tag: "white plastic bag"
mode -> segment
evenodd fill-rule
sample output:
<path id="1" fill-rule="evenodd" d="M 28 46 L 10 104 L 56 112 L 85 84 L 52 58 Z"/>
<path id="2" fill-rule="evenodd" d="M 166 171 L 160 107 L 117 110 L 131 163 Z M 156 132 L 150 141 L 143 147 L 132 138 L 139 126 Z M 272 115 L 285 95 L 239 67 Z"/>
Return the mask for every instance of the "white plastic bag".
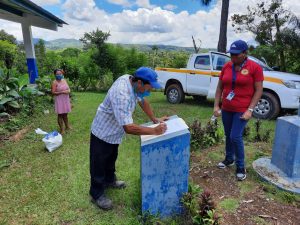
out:
<path id="1" fill-rule="evenodd" d="M 51 152 L 55 150 L 62 145 L 62 135 L 56 131 L 51 131 L 53 132 L 48 133 L 44 131 L 39 128 L 38 128 L 34 131 L 38 134 L 45 135 L 43 139 L 42 140 L 45 144 L 46 147 L 49 152 Z"/>

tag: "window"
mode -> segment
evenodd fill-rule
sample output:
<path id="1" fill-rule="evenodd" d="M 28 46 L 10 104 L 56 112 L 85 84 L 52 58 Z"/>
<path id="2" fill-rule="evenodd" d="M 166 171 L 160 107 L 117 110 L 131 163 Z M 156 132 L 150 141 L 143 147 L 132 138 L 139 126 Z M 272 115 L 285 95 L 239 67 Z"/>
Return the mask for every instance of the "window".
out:
<path id="1" fill-rule="evenodd" d="M 220 70 L 218 71 L 222 70 L 223 67 L 225 63 L 228 63 L 226 62 L 230 61 L 230 57 L 225 55 L 218 54 L 212 53 L 212 58 L 213 70 Z"/>
<path id="2" fill-rule="evenodd" d="M 194 68 L 197 69 L 208 70 L 212 69 L 210 67 L 210 60 L 208 55 L 203 55 L 205 56 L 197 56 L 196 60 L 195 61 Z"/>

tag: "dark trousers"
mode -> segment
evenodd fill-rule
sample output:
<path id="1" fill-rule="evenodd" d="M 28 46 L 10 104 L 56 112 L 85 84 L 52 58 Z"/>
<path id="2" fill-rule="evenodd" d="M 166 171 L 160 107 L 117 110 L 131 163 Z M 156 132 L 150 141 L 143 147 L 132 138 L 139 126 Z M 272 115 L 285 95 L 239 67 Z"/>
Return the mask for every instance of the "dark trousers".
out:
<path id="1" fill-rule="evenodd" d="M 115 164 L 118 154 L 118 144 L 111 144 L 103 141 L 91 133 L 90 148 L 90 175 L 91 179 L 90 190 L 90 194 L 93 199 L 97 200 L 104 192 L 105 184 L 114 182 L 116 178 L 115 173 Z"/>
<path id="2" fill-rule="evenodd" d="M 243 114 L 242 112 L 230 112 L 222 110 L 222 120 L 223 122 L 226 139 L 226 159 L 232 161 L 230 160 L 235 160 L 237 168 L 244 168 L 245 166 L 244 157 L 245 159 L 244 153 L 243 132 L 246 125 L 248 121 L 244 120 L 240 118 Z"/>

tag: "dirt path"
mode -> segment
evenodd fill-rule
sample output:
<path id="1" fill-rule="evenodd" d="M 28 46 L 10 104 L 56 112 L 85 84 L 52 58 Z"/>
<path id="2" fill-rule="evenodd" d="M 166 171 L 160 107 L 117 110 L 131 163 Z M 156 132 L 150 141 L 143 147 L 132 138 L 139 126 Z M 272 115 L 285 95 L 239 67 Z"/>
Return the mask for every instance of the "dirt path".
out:
<path id="1" fill-rule="evenodd" d="M 215 151 L 213 149 L 201 154 L 201 157 L 194 154 L 191 155 L 191 163 L 190 176 L 194 184 L 198 184 L 202 188 L 210 191 L 215 201 L 218 205 L 225 199 L 235 199 L 238 204 L 237 208 L 232 211 L 225 210 L 218 206 L 218 211 L 222 214 L 221 225 L 247 225 L 258 224 L 262 225 L 266 224 L 287 225 L 300 225 L 300 203 L 292 205 L 280 203 L 269 196 L 264 189 L 264 186 L 249 174 L 247 180 L 243 181 L 244 183 L 236 181 L 235 174 L 235 168 L 219 169 L 215 166 L 217 162 L 206 160 L 207 154 L 210 151 Z"/>

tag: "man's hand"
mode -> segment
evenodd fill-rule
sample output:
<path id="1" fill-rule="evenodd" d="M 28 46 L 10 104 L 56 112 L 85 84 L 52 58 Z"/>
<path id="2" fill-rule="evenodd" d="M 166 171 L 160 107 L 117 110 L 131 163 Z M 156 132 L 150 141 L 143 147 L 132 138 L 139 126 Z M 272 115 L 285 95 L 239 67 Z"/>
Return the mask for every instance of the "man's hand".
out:
<path id="1" fill-rule="evenodd" d="M 247 111 L 246 110 L 240 118 L 244 120 L 249 120 L 252 116 L 252 112 L 248 110 Z"/>
<path id="2" fill-rule="evenodd" d="M 153 123 L 157 124 L 168 120 L 170 118 L 168 116 L 164 116 L 160 118 L 155 118 L 151 121 L 153 121 Z"/>
<path id="3" fill-rule="evenodd" d="M 161 122 L 160 123 L 160 124 L 154 128 L 155 134 L 156 135 L 160 135 L 164 133 L 165 133 L 165 132 L 167 129 L 167 125 L 165 123 Z"/>

